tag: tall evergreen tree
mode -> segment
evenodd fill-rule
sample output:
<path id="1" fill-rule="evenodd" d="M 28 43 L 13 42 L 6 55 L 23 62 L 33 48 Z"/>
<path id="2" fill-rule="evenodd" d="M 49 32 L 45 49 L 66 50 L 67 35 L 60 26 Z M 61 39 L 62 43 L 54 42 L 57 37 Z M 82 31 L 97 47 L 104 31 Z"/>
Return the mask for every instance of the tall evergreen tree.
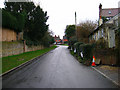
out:
<path id="1" fill-rule="evenodd" d="M 47 13 L 48 12 L 44 12 L 40 7 L 41 6 L 34 6 L 36 5 L 32 2 L 5 2 L 5 11 L 9 12 L 10 14 L 14 16 L 17 20 L 16 24 L 17 28 L 16 27 L 17 32 L 23 31 L 24 33 L 24 39 L 26 39 L 29 45 L 30 42 L 32 44 L 41 43 L 41 40 L 47 31 L 48 29 L 49 24 L 48 26 L 46 23 L 48 18 Z"/>

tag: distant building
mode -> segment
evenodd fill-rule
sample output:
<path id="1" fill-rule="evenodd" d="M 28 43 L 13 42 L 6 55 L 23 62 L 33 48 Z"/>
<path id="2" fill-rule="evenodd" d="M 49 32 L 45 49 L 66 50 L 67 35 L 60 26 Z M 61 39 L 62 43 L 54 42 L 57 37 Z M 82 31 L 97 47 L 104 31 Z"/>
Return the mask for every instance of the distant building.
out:
<path id="1" fill-rule="evenodd" d="M 63 41 L 62 39 L 63 44 L 69 43 L 68 42 L 68 40 L 66 36 L 63 36 Z"/>
<path id="2" fill-rule="evenodd" d="M 57 38 L 56 34 L 54 38 L 55 44 L 62 44 L 62 42 L 59 36 L 59 34 Z"/>

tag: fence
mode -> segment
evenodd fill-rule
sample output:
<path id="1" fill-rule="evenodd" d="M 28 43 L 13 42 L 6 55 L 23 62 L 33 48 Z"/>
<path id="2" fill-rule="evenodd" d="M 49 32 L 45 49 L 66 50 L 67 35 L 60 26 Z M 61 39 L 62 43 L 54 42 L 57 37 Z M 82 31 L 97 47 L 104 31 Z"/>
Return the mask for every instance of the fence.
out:
<path id="1" fill-rule="evenodd" d="M 100 59 L 101 60 L 101 64 L 115 65 L 118 65 L 118 51 L 116 50 L 109 50 L 111 49 L 103 50 L 98 49 L 93 52 L 93 53 L 96 58 L 96 59 Z"/>

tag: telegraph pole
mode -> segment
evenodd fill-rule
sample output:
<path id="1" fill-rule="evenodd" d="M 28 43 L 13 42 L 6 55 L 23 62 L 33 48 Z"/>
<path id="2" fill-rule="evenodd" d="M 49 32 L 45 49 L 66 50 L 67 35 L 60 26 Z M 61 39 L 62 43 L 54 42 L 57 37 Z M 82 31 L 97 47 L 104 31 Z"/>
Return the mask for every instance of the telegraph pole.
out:
<path id="1" fill-rule="evenodd" d="M 75 24 L 76 36 L 77 38 L 77 19 L 76 10 L 75 12 Z"/>

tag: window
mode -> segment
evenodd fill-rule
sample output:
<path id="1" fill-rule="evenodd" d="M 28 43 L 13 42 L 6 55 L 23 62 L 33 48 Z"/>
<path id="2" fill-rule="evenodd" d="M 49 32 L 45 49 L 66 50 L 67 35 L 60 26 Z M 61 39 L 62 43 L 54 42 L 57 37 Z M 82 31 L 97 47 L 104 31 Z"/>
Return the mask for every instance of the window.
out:
<path id="1" fill-rule="evenodd" d="M 111 14 L 111 11 L 107 12 L 110 14 Z"/>
<path id="2" fill-rule="evenodd" d="M 94 38 L 96 41 L 96 34 L 94 34 Z"/>
<path id="3" fill-rule="evenodd" d="M 103 28 L 102 30 L 102 38 L 104 35 L 103 36 L 104 33 Z"/>

